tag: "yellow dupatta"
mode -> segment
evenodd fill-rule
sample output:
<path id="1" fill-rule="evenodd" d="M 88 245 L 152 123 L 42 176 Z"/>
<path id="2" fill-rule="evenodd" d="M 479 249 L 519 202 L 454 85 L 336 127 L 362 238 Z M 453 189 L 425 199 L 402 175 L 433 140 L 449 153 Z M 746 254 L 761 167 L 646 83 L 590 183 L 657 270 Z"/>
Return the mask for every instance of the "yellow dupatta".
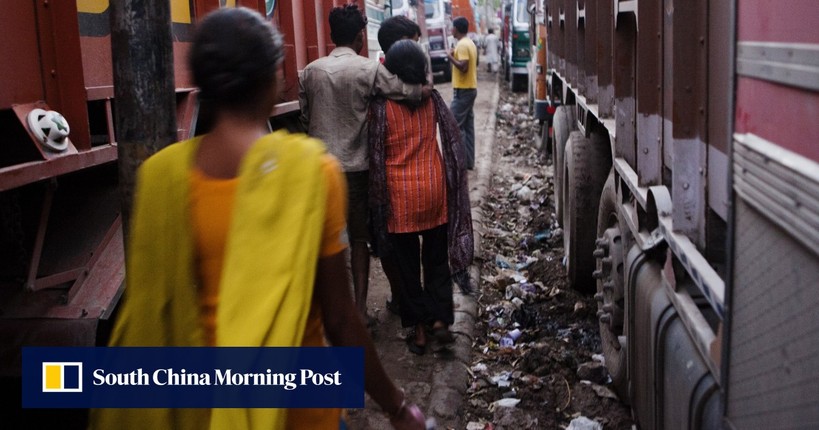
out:
<path id="1" fill-rule="evenodd" d="M 281 131 L 260 138 L 244 157 L 239 172 L 239 181 L 226 248 L 217 312 L 217 346 L 300 346 L 310 306 L 325 214 L 326 188 L 321 171 L 321 156 L 326 150 L 321 142 L 302 135 L 294 135 Z M 147 160 L 139 171 L 128 249 L 126 278 L 128 287 L 109 346 L 203 346 L 203 334 L 199 325 L 193 239 L 188 209 L 189 173 L 200 138 L 195 138 L 167 147 Z M 119 428 L 230 429 L 280 429 L 286 425 L 286 409 L 236 409 L 180 409 L 107 409 L 91 410 L 91 427 L 100 429 Z"/>

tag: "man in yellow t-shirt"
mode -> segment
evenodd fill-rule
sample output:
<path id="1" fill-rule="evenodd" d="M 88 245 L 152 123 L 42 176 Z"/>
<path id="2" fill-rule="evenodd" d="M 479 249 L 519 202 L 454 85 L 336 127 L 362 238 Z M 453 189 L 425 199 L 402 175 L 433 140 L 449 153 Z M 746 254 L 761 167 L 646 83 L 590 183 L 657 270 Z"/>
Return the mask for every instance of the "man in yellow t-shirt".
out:
<path id="1" fill-rule="evenodd" d="M 452 34 L 458 41 L 452 51 L 448 53 L 449 59 L 452 64 L 452 77 L 453 97 L 450 108 L 458 123 L 466 156 L 466 167 L 470 170 L 474 169 L 475 155 L 474 122 L 473 106 L 477 93 L 477 49 L 474 43 L 467 35 L 469 23 L 465 17 L 459 17 L 453 20 Z"/>

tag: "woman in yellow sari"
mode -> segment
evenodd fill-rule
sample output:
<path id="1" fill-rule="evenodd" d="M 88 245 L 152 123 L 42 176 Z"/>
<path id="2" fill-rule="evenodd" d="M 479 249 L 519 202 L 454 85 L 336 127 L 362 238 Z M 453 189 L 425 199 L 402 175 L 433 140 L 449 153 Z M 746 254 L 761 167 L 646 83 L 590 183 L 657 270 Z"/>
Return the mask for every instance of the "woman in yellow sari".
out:
<path id="1" fill-rule="evenodd" d="M 169 146 L 148 159 L 140 168 L 128 247 L 127 290 L 110 346 L 326 346 L 325 338 L 334 346 L 363 346 L 365 351 L 365 391 L 390 415 L 393 426 L 402 429 L 424 429 L 424 416 L 385 373 L 352 300 L 343 253 L 347 247 L 345 231 L 346 185 L 337 161 L 326 152 L 321 141 L 285 132 L 268 133 L 268 118 L 276 99 L 276 78 L 283 54 L 280 35 L 258 12 L 243 8 L 222 8 L 210 14 L 200 23 L 188 58 L 203 108 L 213 112 L 213 126 L 208 134 Z M 91 423 L 94 428 L 335 429 L 343 427 L 342 410 L 335 409 L 108 409 L 92 411 Z"/>

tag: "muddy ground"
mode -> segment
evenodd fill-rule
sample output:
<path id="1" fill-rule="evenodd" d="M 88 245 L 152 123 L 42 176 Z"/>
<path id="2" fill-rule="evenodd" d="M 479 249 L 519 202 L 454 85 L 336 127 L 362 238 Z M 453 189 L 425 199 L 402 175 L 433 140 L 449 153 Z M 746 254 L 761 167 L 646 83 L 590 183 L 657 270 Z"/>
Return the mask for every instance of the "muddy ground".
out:
<path id="1" fill-rule="evenodd" d="M 554 216 L 552 167 L 547 155 L 533 146 L 531 142 L 539 132 L 539 125 L 530 117 L 525 93 L 512 93 L 502 81 L 497 117 L 491 186 L 482 205 L 483 225 L 481 281 L 477 296 L 479 312 L 475 332 L 469 386 L 459 414 L 466 430 L 594 428 L 593 420 L 607 430 L 631 429 L 633 424 L 628 407 L 622 404 L 607 385 L 609 378 L 602 361 L 596 314 L 596 303 L 592 297 L 581 295 L 567 287 L 563 263 L 563 236 Z M 576 427 L 583 420 L 592 427 Z"/>

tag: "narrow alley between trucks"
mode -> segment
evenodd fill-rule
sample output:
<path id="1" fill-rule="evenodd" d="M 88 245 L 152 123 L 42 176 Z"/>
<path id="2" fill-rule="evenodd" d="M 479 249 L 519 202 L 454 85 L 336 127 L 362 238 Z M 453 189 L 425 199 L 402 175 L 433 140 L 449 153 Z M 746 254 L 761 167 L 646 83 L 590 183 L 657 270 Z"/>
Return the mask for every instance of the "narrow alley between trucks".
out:
<path id="1" fill-rule="evenodd" d="M 507 82 L 481 70 L 475 110 L 477 166 L 469 175 L 477 253 L 473 276 L 478 287 L 468 295 L 455 288 L 456 323 L 452 327 L 458 338 L 454 347 L 434 349 L 421 357 L 408 352 L 398 317 L 385 308 L 390 289 L 378 262 L 373 259 L 368 307 L 378 322 L 370 329 L 387 370 L 440 429 L 494 430 L 505 429 L 631 429 L 633 425 L 628 407 L 621 403 L 612 389 L 602 356 L 594 298 L 575 292 L 567 286 L 563 264 L 563 233 L 554 216 L 552 167 L 544 151 L 532 145 L 541 127 L 529 114 L 526 94 L 510 92 Z M 387 429 L 390 424 L 369 397 L 365 409 L 349 411 L 350 428 Z M 436 83 L 445 100 L 451 100 L 450 83 Z"/>
<path id="2" fill-rule="evenodd" d="M 469 430 L 530 428 L 557 429 L 569 427 L 573 429 L 629 429 L 632 425 L 628 409 L 607 386 L 608 374 L 601 361 L 596 302 L 592 297 L 579 294 L 567 287 L 563 265 L 563 236 L 554 216 L 552 167 L 542 152 L 532 144 L 539 132 L 539 126 L 529 115 L 525 93 L 510 93 L 501 80 L 501 94 L 497 112 L 491 186 L 481 205 L 481 287 L 477 296 L 478 310 L 470 369 L 470 382 L 463 407 L 464 427 Z"/>

